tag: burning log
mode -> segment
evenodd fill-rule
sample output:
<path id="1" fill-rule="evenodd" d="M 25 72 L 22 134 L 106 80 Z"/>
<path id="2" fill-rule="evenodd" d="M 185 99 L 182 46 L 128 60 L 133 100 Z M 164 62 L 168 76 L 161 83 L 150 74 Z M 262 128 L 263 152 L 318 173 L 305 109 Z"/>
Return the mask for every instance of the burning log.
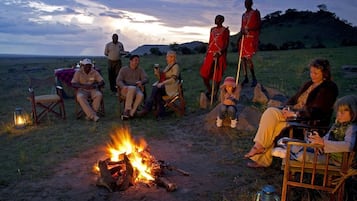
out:
<path id="1" fill-rule="evenodd" d="M 116 135 L 112 135 L 112 142 L 108 145 L 108 150 L 110 153 L 110 157 L 103 161 L 99 161 L 97 165 L 99 169 L 99 176 L 96 185 L 107 188 L 110 192 L 117 191 L 122 191 L 137 183 L 144 183 L 149 186 L 156 185 L 165 187 L 167 191 L 171 192 L 177 190 L 177 185 L 166 178 L 163 177 L 165 169 L 178 172 L 183 175 L 187 176 L 191 175 L 188 172 L 164 162 L 160 160 L 156 160 L 154 156 L 150 154 L 149 150 L 145 141 L 142 140 L 140 144 L 135 143 L 127 129 L 122 129 Z"/>
<path id="2" fill-rule="evenodd" d="M 105 187 L 106 188 L 111 192 L 113 192 L 114 187 L 115 183 L 115 181 L 112 177 L 112 175 L 108 168 L 106 161 L 99 161 L 98 163 L 98 167 L 100 172 L 100 176 L 97 181 L 96 185 Z"/>
<path id="3" fill-rule="evenodd" d="M 134 185 L 135 178 L 134 175 L 134 170 L 129 160 L 125 154 L 124 157 L 124 161 L 126 169 L 123 175 L 119 177 L 116 183 L 116 184 L 119 188 L 120 192 L 121 191 L 125 190 L 130 187 L 128 186 Z"/>
<path id="4" fill-rule="evenodd" d="M 159 177 L 155 180 L 158 185 L 161 185 L 166 188 L 167 191 L 170 192 L 175 191 L 177 189 L 177 185 L 176 184 L 171 182 L 167 179 L 163 177 Z"/>
<path id="5" fill-rule="evenodd" d="M 171 171 L 175 170 L 176 171 L 184 175 L 185 176 L 189 176 L 191 175 L 187 172 L 181 169 L 171 165 L 168 163 L 163 162 L 165 161 L 159 160 L 160 166 L 163 168 L 165 168 Z"/>

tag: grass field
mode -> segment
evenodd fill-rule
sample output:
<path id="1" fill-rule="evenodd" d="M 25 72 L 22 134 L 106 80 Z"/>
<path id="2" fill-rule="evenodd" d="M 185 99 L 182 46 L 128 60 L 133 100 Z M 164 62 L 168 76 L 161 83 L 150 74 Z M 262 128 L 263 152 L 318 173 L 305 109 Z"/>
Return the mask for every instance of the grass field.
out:
<path id="1" fill-rule="evenodd" d="M 76 120 L 74 113 L 74 99 L 65 99 L 67 121 L 62 121 L 49 116 L 45 122 L 36 127 L 30 126 L 22 130 L 13 129 L 12 116 L 16 107 L 23 107 L 27 113 L 31 111 L 30 104 L 26 99 L 28 83 L 27 76 L 33 76 L 40 77 L 54 74 L 54 69 L 68 67 L 79 61 L 83 57 L 34 57 L 0 57 L 0 78 L 1 82 L 0 95 L 0 123 L 0 146 L 2 150 L 0 154 L 0 189 L 5 188 L 23 180 L 38 180 L 45 179 L 51 175 L 54 167 L 59 163 L 77 155 L 83 151 L 95 146 L 104 144 L 109 138 L 108 134 L 115 128 L 123 124 L 118 113 L 118 105 L 117 98 L 111 95 L 108 88 L 106 61 L 105 57 L 89 57 L 96 60 L 96 65 L 100 67 L 107 84 L 104 93 L 106 115 L 99 124 L 82 120 Z M 346 65 L 357 65 L 357 46 L 348 48 L 314 49 L 267 52 L 258 52 L 254 59 L 256 74 L 259 82 L 265 86 L 276 88 L 289 96 L 293 94 L 303 82 L 308 79 L 308 64 L 310 60 L 317 57 L 326 58 L 331 62 L 333 78 L 340 90 L 340 97 L 347 94 L 357 93 L 357 77 L 349 77 L 342 71 L 341 66 Z M 179 55 L 178 59 L 182 72 L 184 92 L 187 105 L 187 115 L 192 116 L 207 112 L 199 109 L 199 95 L 204 89 L 199 73 L 199 69 L 204 57 L 203 53 L 196 55 Z M 161 124 L 151 118 L 135 119 L 129 123 L 134 132 L 144 133 L 146 137 L 164 138 L 165 124 Z M 150 83 L 154 82 L 152 71 L 152 64 L 157 63 L 165 66 L 165 56 L 142 56 L 141 65 L 150 76 Z M 228 66 L 224 76 L 235 76 L 237 71 L 237 57 L 236 53 L 229 53 L 228 58 Z M 166 123 L 174 124 L 180 118 L 170 117 Z M 126 57 L 123 62 L 124 66 L 129 61 Z"/>

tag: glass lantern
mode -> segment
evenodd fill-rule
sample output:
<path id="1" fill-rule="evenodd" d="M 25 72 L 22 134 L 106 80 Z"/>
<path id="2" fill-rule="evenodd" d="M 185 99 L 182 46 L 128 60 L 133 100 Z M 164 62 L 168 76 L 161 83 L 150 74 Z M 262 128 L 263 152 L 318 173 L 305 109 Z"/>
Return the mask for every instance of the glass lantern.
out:
<path id="1" fill-rule="evenodd" d="M 14 118 L 14 122 L 15 128 L 19 129 L 24 128 L 25 128 L 27 123 L 26 120 L 26 115 L 22 108 L 16 108 L 13 116 Z"/>

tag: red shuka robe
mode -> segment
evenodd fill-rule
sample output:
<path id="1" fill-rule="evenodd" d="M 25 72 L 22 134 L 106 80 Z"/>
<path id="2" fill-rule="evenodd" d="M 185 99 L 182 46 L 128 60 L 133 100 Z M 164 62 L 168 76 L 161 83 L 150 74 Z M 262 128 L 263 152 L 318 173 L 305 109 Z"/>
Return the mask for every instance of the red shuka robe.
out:
<path id="1" fill-rule="evenodd" d="M 245 12 L 242 17 L 241 30 L 248 29 L 248 34 L 244 35 L 244 39 L 243 44 L 241 57 L 245 57 L 250 58 L 255 54 L 258 48 L 259 39 L 260 27 L 261 23 L 260 12 L 257 10 L 251 10 Z M 241 41 L 240 40 L 239 47 L 238 46 L 240 52 L 241 45 Z"/>
<path id="2" fill-rule="evenodd" d="M 226 63 L 227 47 L 228 49 L 230 31 L 229 31 L 228 27 L 221 26 L 223 27 L 215 27 L 211 28 L 209 42 L 206 55 L 203 63 L 200 69 L 200 73 L 201 77 L 208 79 L 212 79 L 216 82 L 220 82 L 222 79 L 223 74 L 226 68 Z M 213 78 L 214 70 L 214 56 L 213 56 L 215 52 L 221 52 L 221 55 L 218 57 L 217 62 L 215 75 Z"/>

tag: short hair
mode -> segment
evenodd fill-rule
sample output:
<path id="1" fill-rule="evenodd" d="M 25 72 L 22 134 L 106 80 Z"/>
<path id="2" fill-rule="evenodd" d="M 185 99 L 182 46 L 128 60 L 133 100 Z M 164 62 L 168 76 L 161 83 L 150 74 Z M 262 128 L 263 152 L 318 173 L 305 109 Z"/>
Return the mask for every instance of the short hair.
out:
<path id="1" fill-rule="evenodd" d="M 131 55 L 129 59 L 130 60 L 131 60 L 137 57 L 138 59 L 139 57 L 139 55 L 135 54 L 133 55 Z"/>
<path id="2" fill-rule="evenodd" d="M 218 15 L 214 18 L 221 20 L 223 23 L 225 19 L 223 15 Z"/>
<path id="3" fill-rule="evenodd" d="M 334 107 L 335 111 L 337 112 L 340 107 L 343 107 L 348 108 L 349 112 L 350 110 L 351 118 L 351 122 L 356 122 L 357 120 L 357 95 L 347 95 L 340 98 L 335 102 Z"/>
<path id="4" fill-rule="evenodd" d="M 172 50 L 167 51 L 167 54 L 165 55 L 172 55 L 176 56 L 176 52 Z"/>
<path id="5" fill-rule="evenodd" d="M 323 79 L 326 80 L 331 80 L 331 76 L 330 65 L 329 61 L 326 59 L 317 58 L 317 59 L 312 60 L 309 65 L 309 67 L 314 67 L 321 70 L 323 75 Z"/>

